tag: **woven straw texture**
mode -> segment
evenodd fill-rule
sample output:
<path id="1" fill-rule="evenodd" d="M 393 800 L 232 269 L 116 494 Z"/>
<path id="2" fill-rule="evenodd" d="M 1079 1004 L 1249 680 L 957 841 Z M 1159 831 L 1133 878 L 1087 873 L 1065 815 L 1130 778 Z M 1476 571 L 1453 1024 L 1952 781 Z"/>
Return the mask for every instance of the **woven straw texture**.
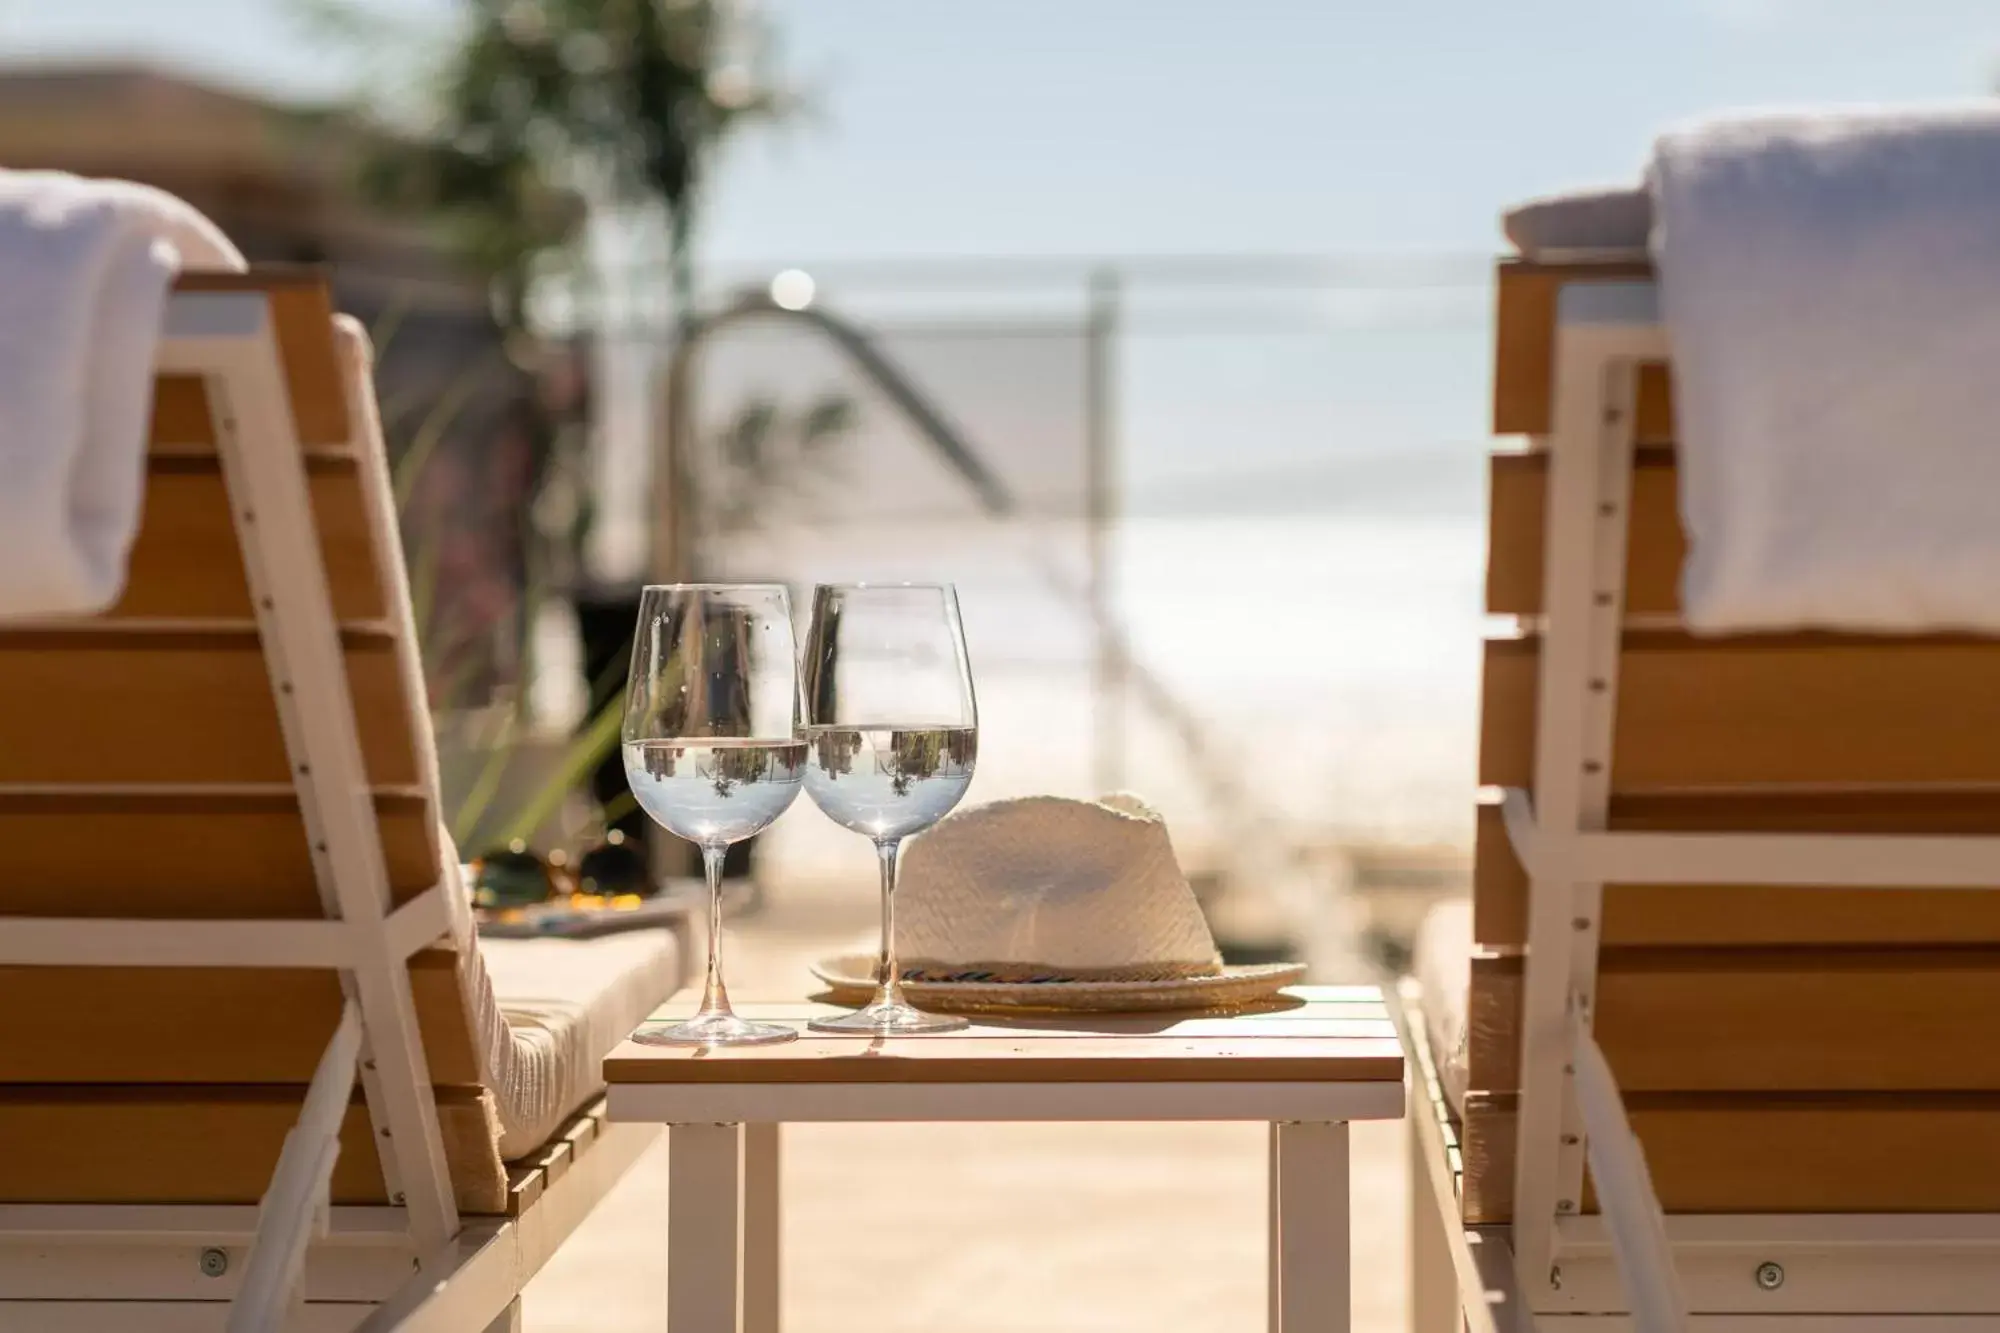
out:
<path id="1" fill-rule="evenodd" d="M 987 982 L 1142 981 L 1219 975 L 1222 965 L 1199 905 L 1177 863 L 1161 816 L 1129 796 L 1086 802 L 1050 797 L 1032 797 L 989 804 L 950 816 L 911 844 L 904 859 L 897 897 L 898 939 L 903 974 L 909 980 Z"/>

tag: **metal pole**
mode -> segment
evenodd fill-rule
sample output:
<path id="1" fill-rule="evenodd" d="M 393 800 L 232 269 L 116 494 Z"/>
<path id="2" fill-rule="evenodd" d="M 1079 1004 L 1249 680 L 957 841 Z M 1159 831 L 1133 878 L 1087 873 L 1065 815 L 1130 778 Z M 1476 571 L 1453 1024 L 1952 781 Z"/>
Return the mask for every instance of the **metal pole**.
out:
<path id="1" fill-rule="evenodd" d="M 1115 792 L 1124 786 L 1126 739 L 1124 650 L 1115 615 L 1114 560 L 1113 544 L 1117 487 L 1116 410 L 1118 331 L 1123 282 L 1116 268 L 1096 269 L 1089 278 L 1086 329 L 1086 511 L 1088 562 L 1087 594 L 1096 640 L 1092 714 L 1094 780 L 1099 793 Z"/>
<path id="2" fill-rule="evenodd" d="M 669 352 L 662 393 L 660 433 L 652 479 L 654 520 L 649 574 L 651 583 L 689 582 L 694 578 L 697 555 L 696 511 L 690 453 L 695 425 L 693 356 L 699 331 L 693 319 L 678 321 Z"/>
<path id="3" fill-rule="evenodd" d="M 697 578 L 698 549 L 697 508 L 691 455 L 697 418 L 693 401 L 696 378 L 694 363 L 698 326 L 692 315 L 683 311 L 675 320 L 658 402 L 657 434 L 651 481 L 653 517 L 647 583 L 664 584 L 691 582 Z M 699 855 L 692 844 L 648 827 L 648 863 L 655 878 L 691 879 L 698 873 Z"/>

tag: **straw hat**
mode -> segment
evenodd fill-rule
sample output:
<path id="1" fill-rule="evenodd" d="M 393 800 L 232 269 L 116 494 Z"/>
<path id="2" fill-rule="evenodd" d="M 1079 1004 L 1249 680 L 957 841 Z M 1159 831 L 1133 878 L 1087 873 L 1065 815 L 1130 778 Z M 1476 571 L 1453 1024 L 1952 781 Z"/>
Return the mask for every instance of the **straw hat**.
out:
<path id="1" fill-rule="evenodd" d="M 908 847 L 897 892 L 897 939 L 905 987 L 911 1001 L 928 1007 L 1126 1010 L 1210 1007 L 1251 1003 L 1302 977 L 1304 964 L 1223 965 L 1197 900 L 1176 861 L 1163 819 L 1134 797 L 1119 795 L 1094 803 L 1042 796 L 1003 801 L 952 814 Z M 812 971 L 841 998 L 864 998 L 873 987 L 876 961 L 871 954 L 822 959 Z"/>

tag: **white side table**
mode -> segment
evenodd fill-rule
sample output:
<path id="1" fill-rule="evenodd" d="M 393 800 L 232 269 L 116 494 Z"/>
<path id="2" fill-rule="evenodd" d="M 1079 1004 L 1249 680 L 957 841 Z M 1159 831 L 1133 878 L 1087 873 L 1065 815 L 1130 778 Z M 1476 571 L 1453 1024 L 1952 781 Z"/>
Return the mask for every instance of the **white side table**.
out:
<path id="1" fill-rule="evenodd" d="M 794 1044 L 709 1050 L 622 1044 L 605 1060 L 609 1119 L 670 1125 L 669 1333 L 778 1333 L 780 1125 L 807 1122 L 1261 1121 L 1270 1124 L 1270 1329 L 1284 1333 L 1347 1330 L 1350 1322 L 1348 1121 L 1402 1118 L 1405 1108 L 1403 1055 L 1378 991 L 1371 987 L 1298 987 L 1268 1011 L 1233 1016 L 1069 1015 L 985 1020 L 963 1033 L 882 1041 L 807 1032 Z M 745 1016 L 800 1025 L 832 1007 L 798 1002 L 738 1006 Z M 677 1018 L 694 1006 L 684 998 L 658 1015 Z"/>

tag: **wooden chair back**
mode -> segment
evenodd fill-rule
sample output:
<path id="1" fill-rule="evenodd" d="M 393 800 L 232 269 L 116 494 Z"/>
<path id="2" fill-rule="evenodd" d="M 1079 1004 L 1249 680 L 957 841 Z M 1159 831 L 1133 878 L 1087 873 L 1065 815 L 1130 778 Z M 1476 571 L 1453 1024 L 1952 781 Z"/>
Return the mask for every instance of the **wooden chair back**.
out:
<path id="1" fill-rule="evenodd" d="M 246 569 L 208 386 L 200 378 L 163 374 L 156 382 L 143 514 L 122 599 L 100 617 L 0 627 L 0 916 L 175 920 L 304 919 L 326 916 Z M 339 1018 L 343 994 L 335 971 L 311 968 L 0 966 L 0 1141 L 17 1146 L 0 1178 L 0 1203 L 255 1203 L 263 1193 L 316 1063 Z M 253 290 L 267 296 L 305 471 L 393 903 L 405 903 L 439 882 L 441 853 L 435 769 L 364 337 L 334 320 L 325 282 L 308 271 L 184 277 L 176 294 Z M 449 945 L 437 944 L 414 955 L 408 968 L 455 1191 L 467 1211 L 500 1211 L 506 1196 L 471 1026 Z M 391 1198 L 365 1096 L 357 1089 L 333 1182 L 334 1203 L 386 1203 Z"/>
<path id="2" fill-rule="evenodd" d="M 1607 884 L 1601 902 L 1594 1023 L 1668 1212 L 1725 1213 L 1996 1211 L 2000 1198 L 2000 1052 L 1982 1034 L 2000 1008 L 2000 894 L 1939 888 Z M 1678 580 L 1686 545 L 1679 518 L 1670 364 L 1642 365 L 1636 379 L 1622 587 L 1600 594 L 1622 610 L 1604 828 L 1612 832 L 2000 834 L 2000 642 L 1967 636 L 1880 637 L 1794 633 L 1698 639 L 1680 626 Z M 1526 441 L 1492 456 L 1487 609 L 1516 625 L 1486 642 L 1478 781 L 1489 788 L 1533 789 L 1550 494 L 1546 438 L 1554 428 L 1557 304 L 1566 288 L 1649 278 L 1645 265 L 1509 263 L 1499 271 L 1494 433 Z M 1511 1207 L 1530 882 L 1510 844 L 1496 799 L 1478 810 L 1464 1201 L 1469 1222 L 1504 1221 Z"/>

